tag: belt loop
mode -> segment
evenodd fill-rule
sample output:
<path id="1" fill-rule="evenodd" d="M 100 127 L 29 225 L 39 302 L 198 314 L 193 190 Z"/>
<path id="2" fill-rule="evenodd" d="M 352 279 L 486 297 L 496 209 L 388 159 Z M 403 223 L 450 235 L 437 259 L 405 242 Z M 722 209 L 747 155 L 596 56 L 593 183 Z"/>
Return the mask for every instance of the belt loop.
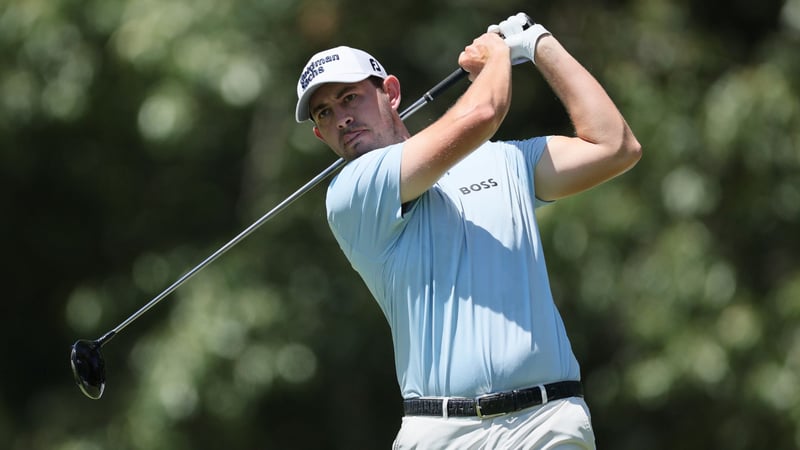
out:
<path id="1" fill-rule="evenodd" d="M 445 397 L 442 402 L 442 416 L 444 419 L 448 419 L 448 404 L 449 398 Z"/>
<path id="2" fill-rule="evenodd" d="M 548 402 L 548 398 L 546 389 L 544 385 L 540 385 L 538 386 L 541 393 L 542 403 L 542 405 L 546 404 Z"/>

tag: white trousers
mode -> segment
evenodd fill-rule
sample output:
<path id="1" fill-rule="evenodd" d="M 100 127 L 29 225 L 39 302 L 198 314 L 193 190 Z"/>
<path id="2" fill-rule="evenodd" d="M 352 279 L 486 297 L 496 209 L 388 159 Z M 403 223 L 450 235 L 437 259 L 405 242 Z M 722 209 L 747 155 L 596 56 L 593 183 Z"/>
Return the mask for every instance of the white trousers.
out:
<path id="1" fill-rule="evenodd" d="M 544 405 L 526 409 L 513 413 L 488 419 L 456 417 L 405 416 L 393 446 L 395 450 L 417 449 L 422 450 L 444 449 L 461 450 L 471 449 L 592 450 L 596 449 L 588 406 L 582 398 L 574 397 L 549 402 Z"/>

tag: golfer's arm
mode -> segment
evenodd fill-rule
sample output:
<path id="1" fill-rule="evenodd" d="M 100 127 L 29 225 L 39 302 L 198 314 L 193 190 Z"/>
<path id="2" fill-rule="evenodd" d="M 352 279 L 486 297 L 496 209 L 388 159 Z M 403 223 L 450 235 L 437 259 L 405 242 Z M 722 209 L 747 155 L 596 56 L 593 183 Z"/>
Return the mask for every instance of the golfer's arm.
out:
<path id="1" fill-rule="evenodd" d="M 426 191 L 451 167 L 491 137 L 499 127 L 509 109 L 511 90 L 511 68 L 508 52 L 492 55 L 466 91 L 452 107 L 438 120 L 420 132 L 408 139 L 404 145 L 401 166 L 401 199 L 403 203 L 416 199 Z"/>
<path id="2" fill-rule="evenodd" d="M 548 200 L 558 199 L 593 187 L 629 169 L 640 159 L 641 147 L 618 109 L 597 80 L 579 63 L 572 57 L 554 37 L 546 36 L 540 39 L 536 49 L 536 65 L 565 107 L 576 131 L 576 137 L 555 136 L 551 139 L 535 171 L 535 187 L 538 198 Z"/>

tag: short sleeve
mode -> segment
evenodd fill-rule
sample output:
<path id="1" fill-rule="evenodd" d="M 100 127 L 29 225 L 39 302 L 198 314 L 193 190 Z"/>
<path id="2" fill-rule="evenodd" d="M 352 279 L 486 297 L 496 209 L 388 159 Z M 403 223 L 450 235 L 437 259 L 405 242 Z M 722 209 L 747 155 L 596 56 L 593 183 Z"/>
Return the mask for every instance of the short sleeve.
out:
<path id="1" fill-rule="evenodd" d="M 535 194 L 535 182 L 534 177 L 535 169 L 546 149 L 547 144 L 552 136 L 543 136 L 519 141 L 509 141 L 508 143 L 515 146 L 522 152 L 530 179 L 530 185 L 534 195 L 536 208 L 554 203 L 554 201 L 548 201 L 542 200 Z"/>

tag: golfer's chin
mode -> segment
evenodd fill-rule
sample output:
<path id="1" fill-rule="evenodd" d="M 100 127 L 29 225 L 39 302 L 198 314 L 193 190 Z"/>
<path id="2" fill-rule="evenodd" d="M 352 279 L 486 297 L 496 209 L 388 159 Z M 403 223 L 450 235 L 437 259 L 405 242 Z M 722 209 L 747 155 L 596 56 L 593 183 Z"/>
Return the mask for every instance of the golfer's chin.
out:
<path id="1" fill-rule="evenodd" d="M 342 152 L 342 156 L 347 160 L 353 160 L 367 153 L 379 148 L 379 146 L 372 143 L 365 142 L 361 140 L 357 140 L 356 142 L 353 142 L 346 146 Z"/>

